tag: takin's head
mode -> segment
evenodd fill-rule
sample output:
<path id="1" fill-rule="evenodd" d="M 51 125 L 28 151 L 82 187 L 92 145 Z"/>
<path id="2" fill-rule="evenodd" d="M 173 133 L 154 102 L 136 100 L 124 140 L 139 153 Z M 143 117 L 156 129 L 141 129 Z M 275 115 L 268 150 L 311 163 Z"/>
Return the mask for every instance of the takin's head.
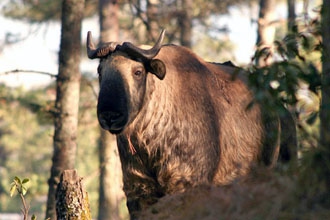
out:
<path id="1" fill-rule="evenodd" d="M 158 59 L 154 59 L 160 50 L 162 41 L 164 37 L 165 31 L 163 30 L 156 44 L 150 49 L 146 50 L 139 48 L 128 42 L 123 43 L 122 45 L 112 42 L 101 45 L 99 48 L 96 48 L 92 42 L 92 37 L 90 32 L 88 32 L 87 39 L 87 54 L 90 59 L 100 58 L 100 63 L 98 69 L 100 90 L 98 99 L 97 110 L 97 114 L 100 125 L 105 129 L 115 134 L 122 132 L 127 125 L 132 122 L 141 109 L 143 105 L 144 96 L 146 92 L 146 83 L 147 75 L 151 73 L 161 79 L 165 78 L 166 69 L 164 63 Z"/>

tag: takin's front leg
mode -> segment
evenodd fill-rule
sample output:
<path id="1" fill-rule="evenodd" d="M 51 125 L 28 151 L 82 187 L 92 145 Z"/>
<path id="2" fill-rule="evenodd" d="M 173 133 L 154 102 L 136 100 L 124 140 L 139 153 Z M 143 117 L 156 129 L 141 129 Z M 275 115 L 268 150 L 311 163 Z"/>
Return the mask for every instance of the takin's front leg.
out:
<path id="1" fill-rule="evenodd" d="M 131 220 L 138 219 L 139 212 L 147 208 L 153 204 L 157 202 L 158 199 L 164 195 L 154 178 L 150 177 L 139 171 L 132 168 L 124 170 L 124 191 L 126 195 L 127 201 L 127 205 L 130 215 Z"/>
<path id="2" fill-rule="evenodd" d="M 118 135 L 117 140 L 118 148 L 122 166 L 124 191 L 126 195 L 127 205 L 131 219 L 138 219 L 138 215 L 140 211 L 145 209 L 151 205 L 157 202 L 158 199 L 164 195 L 164 194 L 159 184 L 158 184 L 155 172 L 150 171 L 146 166 L 147 160 L 139 149 L 134 152 L 130 150 L 130 144 L 127 138 L 123 135 Z"/>
<path id="3" fill-rule="evenodd" d="M 127 205 L 131 219 L 138 219 L 140 211 L 145 209 L 157 202 L 159 198 L 163 197 L 164 195 L 184 192 L 187 189 L 200 185 L 207 185 L 210 183 L 213 176 L 202 168 L 206 166 L 199 165 L 197 169 L 194 163 L 179 163 L 178 161 L 174 162 L 170 160 L 167 164 L 162 164 L 162 169 L 156 169 L 155 174 L 146 171 L 140 172 L 144 169 L 135 169 L 132 167 L 129 169 L 125 169 L 124 173 L 124 189 L 127 199 Z"/>

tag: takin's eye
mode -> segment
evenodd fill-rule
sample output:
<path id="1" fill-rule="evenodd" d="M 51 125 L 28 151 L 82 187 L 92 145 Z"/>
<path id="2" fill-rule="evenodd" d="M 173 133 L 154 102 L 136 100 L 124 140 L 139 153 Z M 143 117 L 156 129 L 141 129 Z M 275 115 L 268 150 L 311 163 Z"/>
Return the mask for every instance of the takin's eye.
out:
<path id="1" fill-rule="evenodd" d="M 142 71 L 138 70 L 134 72 L 135 77 L 136 76 L 138 76 L 142 75 Z"/>
<path id="2" fill-rule="evenodd" d="M 144 74 L 144 70 L 141 68 L 139 68 L 135 70 L 134 69 L 133 74 L 134 78 L 139 79 L 141 79 L 142 78 Z"/>

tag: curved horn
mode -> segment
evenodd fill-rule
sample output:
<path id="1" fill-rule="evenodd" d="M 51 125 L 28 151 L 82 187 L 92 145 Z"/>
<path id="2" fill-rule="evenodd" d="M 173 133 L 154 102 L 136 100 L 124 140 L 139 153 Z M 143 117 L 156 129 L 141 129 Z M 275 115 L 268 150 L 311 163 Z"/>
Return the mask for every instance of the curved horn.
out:
<path id="1" fill-rule="evenodd" d="M 108 55 L 109 53 L 113 52 L 118 44 L 117 42 L 111 42 L 104 44 L 100 47 L 96 49 L 94 44 L 92 41 L 92 36 L 91 31 L 88 31 L 87 36 L 86 46 L 87 48 L 87 54 L 90 59 L 99 58 L 101 58 Z"/>
<path id="2" fill-rule="evenodd" d="M 161 33 L 156 43 L 151 49 L 146 50 L 138 47 L 129 42 L 125 42 L 122 46 L 117 46 L 120 47 L 116 49 L 118 49 L 125 52 L 129 55 L 136 57 L 140 57 L 149 60 L 155 57 L 159 52 L 161 48 L 163 39 L 164 39 L 165 33 L 165 28 Z"/>
<path id="3" fill-rule="evenodd" d="M 92 36 L 91 31 L 88 31 L 87 36 L 86 46 L 87 48 L 87 54 L 90 59 L 96 58 L 96 51 L 94 43 L 92 41 Z"/>

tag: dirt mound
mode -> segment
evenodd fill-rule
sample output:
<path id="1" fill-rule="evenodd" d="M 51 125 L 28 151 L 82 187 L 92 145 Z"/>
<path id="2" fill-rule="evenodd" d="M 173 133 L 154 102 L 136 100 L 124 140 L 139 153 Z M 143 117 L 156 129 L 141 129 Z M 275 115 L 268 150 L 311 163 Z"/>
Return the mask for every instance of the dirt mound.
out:
<path id="1" fill-rule="evenodd" d="M 251 178 L 250 180 L 235 183 L 230 186 L 214 187 L 216 186 L 203 186 L 189 190 L 184 193 L 166 196 L 162 198 L 154 205 L 142 213 L 140 219 L 149 220 L 193 220 L 250 219 L 318 219 L 328 219 L 330 215 L 330 210 L 323 207 L 319 198 L 314 198 L 314 202 L 309 198 L 303 198 L 303 195 L 297 191 L 297 178 L 285 176 L 264 171 L 256 178 Z"/>

